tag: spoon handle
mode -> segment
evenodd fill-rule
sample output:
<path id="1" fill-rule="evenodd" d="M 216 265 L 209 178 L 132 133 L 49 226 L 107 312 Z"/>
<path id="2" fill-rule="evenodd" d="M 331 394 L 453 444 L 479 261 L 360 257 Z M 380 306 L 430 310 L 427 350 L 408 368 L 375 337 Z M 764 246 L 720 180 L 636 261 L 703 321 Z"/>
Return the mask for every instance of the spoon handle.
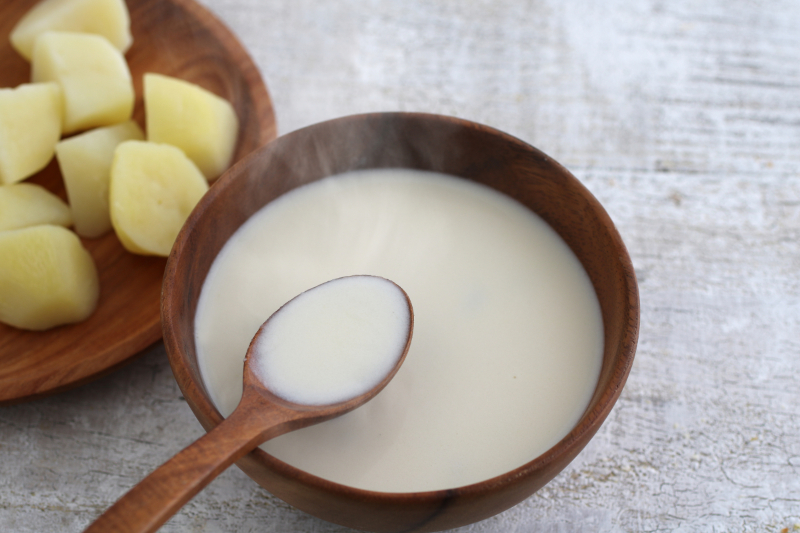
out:
<path id="1" fill-rule="evenodd" d="M 278 409 L 264 409 L 254 414 L 253 403 L 243 403 L 223 422 L 163 464 L 128 492 L 86 529 L 84 533 L 153 533 L 204 487 L 230 465 L 263 442 L 291 429 L 291 413 Z"/>

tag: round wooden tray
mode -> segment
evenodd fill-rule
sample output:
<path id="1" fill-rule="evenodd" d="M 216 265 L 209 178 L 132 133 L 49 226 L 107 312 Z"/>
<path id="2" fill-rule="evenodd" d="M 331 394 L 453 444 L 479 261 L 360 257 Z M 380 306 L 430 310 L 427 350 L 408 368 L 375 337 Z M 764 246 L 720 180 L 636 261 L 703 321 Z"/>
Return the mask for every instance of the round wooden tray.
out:
<path id="1" fill-rule="evenodd" d="M 112 232 L 98 239 L 83 239 L 83 243 L 95 260 L 100 275 L 101 295 L 97 309 L 87 321 L 42 332 L 28 332 L 0 324 L 0 404 L 16 403 L 66 390 L 108 373 L 131 359 L 143 349 L 161 338 L 159 303 L 165 259 L 132 255 L 124 250 Z M 134 117 L 143 127 L 142 76 L 144 72 L 158 72 L 191 81 L 228 99 L 234 105 L 240 120 L 239 140 L 234 159 L 238 160 L 256 148 L 275 138 L 276 129 L 271 101 L 257 68 L 235 36 L 207 10 L 191 0 L 126 0 L 130 11 L 134 44 L 126 54 L 137 96 Z M 16 0 L 0 3 L 0 87 L 13 87 L 29 81 L 30 66 L 10 45 L 8 35 L 18 20 L 38 0 Z M 47 167 L 27 181 L 41 185 L 67 199 L 57 164 L 54 159 Z"/>

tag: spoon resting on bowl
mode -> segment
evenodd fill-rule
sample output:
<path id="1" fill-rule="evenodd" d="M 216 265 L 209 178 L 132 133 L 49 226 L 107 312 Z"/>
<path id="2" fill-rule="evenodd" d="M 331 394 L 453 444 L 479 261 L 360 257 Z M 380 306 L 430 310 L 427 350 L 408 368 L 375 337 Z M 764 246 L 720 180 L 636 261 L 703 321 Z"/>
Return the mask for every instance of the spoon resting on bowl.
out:
<path id="1" fill-rule="evenodd" d="M 177 454 L 135 486 L 86 529 L 86 533 L 133 532 L 142 533 L 155 531 L 205 486 L 230 465 L 265 441 L 291 431 L 337 417 L 367 402 L 385 387 L 399 369 L 409 348 L 413 330 L 413 309 L 406 293 L 392 281 L 372 276 L 352 276 L 332 280 L 300 294 L 278 310 L 261 326 L 251 342 L 245 357 L 242 399 L 233 413 L 214 429 Z"/>

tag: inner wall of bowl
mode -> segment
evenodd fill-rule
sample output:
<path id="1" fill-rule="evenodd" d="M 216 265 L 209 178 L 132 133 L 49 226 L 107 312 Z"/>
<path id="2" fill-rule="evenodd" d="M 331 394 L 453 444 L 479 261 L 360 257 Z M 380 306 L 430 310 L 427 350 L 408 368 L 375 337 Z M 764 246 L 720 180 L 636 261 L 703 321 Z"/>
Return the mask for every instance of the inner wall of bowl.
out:
<path id="1" fill-rule="evenodd" d="M 223 418 L 210 402 L 197 366 L 194 339 L 194 316 L 203 281 L 215 257 L 230 236 L 257 210 L 287 191 L 327 176 L 358 169 L 403 167 L 447 173 L 488 185 L 520 201 L 545 219 L 571 247 L 590 276 L 601 304 L 606 338 L 604 358 L 598 389 L 589 406 L 590 411 L 600 400 L 599 392 L 612 376 L 614 365 L 610 364 L 620 345 L 628 317 L 624 315 L 627 282 L 621 276 L 617 255 L 608 253 L 622 245 L 611 222 L 592 195 L 562 167 L 537 150 L 513 138 L 487 128 L 468 127 L 460 120 L 420 115 L 382 114 L 339 119 L 294 132 L 276 140 L 239 163 L 214 186 L 195 211 L 184 229 L 188 239 L 179 255 L 182 265 L 175 270 L 188 273 L 193 282 L 187 289 L 181 327 L 186 343 L 184 347 L 193 381 L 201 387 L 205 410 L 216 414 L 211 418 L 201 415 L 201 422 L 209 429 Z M 197 246 L 202 235 L 202 250 Z"/>

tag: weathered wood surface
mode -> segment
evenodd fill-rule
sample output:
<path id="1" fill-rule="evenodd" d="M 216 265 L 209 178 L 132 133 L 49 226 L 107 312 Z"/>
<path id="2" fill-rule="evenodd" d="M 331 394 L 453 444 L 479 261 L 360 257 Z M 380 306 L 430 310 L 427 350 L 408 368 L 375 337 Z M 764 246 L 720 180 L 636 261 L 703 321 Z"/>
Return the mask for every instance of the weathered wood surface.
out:
<path id="1" fill-rule="evenodd" d="M 595 439 L 568 469 L 528 501 L 492 519 L 464 528 L 463 532 L 596 531 L 800 531 L 800 3 L 794 0 L 760 2 L 728 1 L 449 0 L 440 2 L 409 1 L 205 0 L 206 4 L 234 29 L 261 68 L 273 97 L 280 133 L 344 114 L 383 110 L 412 110 L 450 114 L 492 125 L 537 146 L 570 168 L 606 206 L 629 247 L 641 283 L 642 323 L 637 360 L 619 403 Z M 7 532 L 77 532 L 150 471 L 203 432 L 179 394 L 160 345 L 131 365 L 97 382 L 55 397 L 0 409 L 0 530 Z M 214 482 L 161 529 L 170 532 L 339 532 L 344 530 L 291 509 L 232 468 Z"/>

